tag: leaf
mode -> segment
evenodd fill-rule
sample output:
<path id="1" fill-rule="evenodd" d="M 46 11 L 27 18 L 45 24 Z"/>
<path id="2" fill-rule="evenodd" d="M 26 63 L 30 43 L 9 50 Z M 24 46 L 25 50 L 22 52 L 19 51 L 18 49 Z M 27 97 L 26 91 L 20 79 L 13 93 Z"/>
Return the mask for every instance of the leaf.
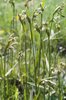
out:
<path id="1" fill-rule="evenodd" d="M 49 73 L 49 62 L 46 55 L 45 54 L 46 66 Z"/>
<path id="2" fill-rule="evenodd" d="M 52 85 L 56 85 L 56 83 L 50 80 L 47 81 Z"/>
<path id="3" fill-rule="evenodd" d="M 44 8 L 45 2 L 45 0 L 41 0 L 43 1 L 41 2 L 42 8 Z"/>
<path id="4" fill-rule="evenodd" d="M 31 82 L 27 82 L 27 84 L 31 86 L 31 87 L 34 86 L 35 88 L 35 83 Z M 45 89 L 44 88 L 42 85 L 37 84 L 37 87 L 39 85 L 40 90 L 41 89 Z"/>
<path id="5" fill-rule="evenodd" d="M 32 89 L 30 91 L 30 100 L 33 100 L 34 95 L 35 91 L 35 90 L 32 86 Z"/>
<path id="6" fill-rule="evenodd" d="M 56 38 L 56 34 L 57 36 L 61 31 L 55 33 L 51 33 L 50 40 L 59 39 L 61 38 Z M 44 41 L 48 41 L 48 38 L 45 38 L 43 41 L 46 42 Z M 51 32 L 52 32 L 52 31 L 51 30 Z"/>
<path id="7" fill-rule="evenodd" d="M 13 71 L 16 66 L 18 62 L 5 74 L 5 78 L 6 77 Z"/>

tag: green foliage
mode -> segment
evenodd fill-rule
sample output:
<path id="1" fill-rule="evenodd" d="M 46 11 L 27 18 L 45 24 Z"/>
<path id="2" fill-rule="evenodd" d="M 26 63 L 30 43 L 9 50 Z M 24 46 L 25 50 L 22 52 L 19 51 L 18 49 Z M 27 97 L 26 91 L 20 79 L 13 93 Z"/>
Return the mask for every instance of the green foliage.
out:
<path id="1" fill-rule="evenodd" d="M 37 0 L 11 0 L 1 0 L 0 3 L 1 3 L 0 10 L 0 57 L 0 99 L 3 100 L 65 100 L 66 96 L 66 49 L 66 33 L 65 35 L 66 27 L 65 29 L 66 23 L 66 15 L 65 11 L 66 7 L 64 3 L 60 3 L 60 0 L 52 1 L 54 0 L 42 0 L 38 2 L 37 1 Z"/>

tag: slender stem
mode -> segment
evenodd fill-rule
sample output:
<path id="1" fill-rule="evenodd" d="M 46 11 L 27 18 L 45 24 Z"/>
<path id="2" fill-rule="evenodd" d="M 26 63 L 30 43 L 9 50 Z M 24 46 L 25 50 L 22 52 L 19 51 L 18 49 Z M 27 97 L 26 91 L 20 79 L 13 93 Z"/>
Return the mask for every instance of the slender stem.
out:
<path id="1" fill-rule="evenodd" d="M 25 62 L 26 74 L 26 100 L 27 100 L 27 57 L 26 46 L 26 34 L 25 36 Z"/>
<path id="2" fill-rule="evenodd" d="M 43 14 L 41 12 L 41 27 L 40 38 L 40 42 L 39 55 L 39 64 L 38 67 L 39 65 L 38 73 L 38 77 L 40 74 L 40 68 L 41 60 L 41 56 L 42 44 L 42 22 Z"/>
<path id="3" fill-rule="evenodd" d="M 15 27 L 15 17 L 14 19 L 15 15 L 15 3 L 13 6 L 13 30 Z"/>
<path id="4" fill-rule="evenodd" d="M 11 52 L 11 67 L 13 67 L 13 60 L 14 62 L 13 56 L 14 58 L 13 54 L 13 50 L 11 49 L 10 48 Z"/>
<path id="5" fill-rule="evenodd" d="M 30 78 L 30 71 L 31 59 L 31 40 L 30 42 L 30 49 L 29 60 L 29 80 Z"/>
<path id="6" fill-rule="evenodd" d="M 58 100 L 62 100 L 63 99 L 62 92 L 62 88 L 63 84 L 62 86 L 62 80 L 60 74 L 62 73 L 58 72 L 58 83 L 59 91 Z"/>
<path id="7" fill-rule="evenodd" d="M 6 55 L 4 53 L 4 100 L 6 100 L 6 82 L 5 84 L 6 80 L 5 82 L 5 76 L 6 64 Z"/>
<path id="8" fill-rule="evenodd" d="M 13 32 L 15 28 L 15 5 L 14 1 L 10 1 L 10 2 L 12 6 L 13 14 L 12 24 Z"/>
<path id="9" fill-rule="evenodd" d="M 50 46 L 50 35 L 48 38 L 48 46 L 49 58 L 49 78 L 51 74 L 51 57 Z"/>
<path id="10" fill-rule="evenodd" d="M 44 85 L 44 95 L 43 93 L 44 97 L 44 100 L 45 100 L 45 82 Z M 43 60 L 44 72 L 43 74 L 45 75 L 45 65 Z M 45 76 L 44 75 L 44 77 L 45 77 Z"/>
<path id="11" fill-rule="evenodd" d="M 49 66 L 49 78 L 51 75 L 51 52 L 50 47 L 51 43 L 50 38 L 52 25 L 52 21 L 51 20 L 50 26 L 50 30 L 48 36 L 48 54 Z M 50 85 L 49 87 L 49 91 L 48 96 L 48 100 L 50 100 Z"/>
<path id="12" fill-rule="evenodd" d="M 32 29 L 33 22 L 34 21 L 30 22 L 30 28 L 31 36 L 32 46 L 33 56 L 34 68 L 34 73 L 35 85 L 36 95 L 37 93 L 37 83 L 36 74 L 35 61 L 35 47 L 33 38 L 33 34 Z"/>
<path id="13" fill-rule="evenodd" d="M 20 69 L 21 65 L 21 56 L 20 54 L 18 60 L 19 72 L 20 77 L 21 75 L 21 67 Z"/>
<path id="14" fill-rule="evenodd" d="M 27 93 L 27 70 L 28 72 L 27 67 L 27 53 L 26 48 L 27 50 L 26 46 L 27 48 L 26 41 L 26 31 L 24 23 L 23 24 L 23 31 L 25 35 L 25 64 L 26 76 L 26 85 L 25 96 L 25 100 L 28 100 L 27 95 L 28 91 Z"/>

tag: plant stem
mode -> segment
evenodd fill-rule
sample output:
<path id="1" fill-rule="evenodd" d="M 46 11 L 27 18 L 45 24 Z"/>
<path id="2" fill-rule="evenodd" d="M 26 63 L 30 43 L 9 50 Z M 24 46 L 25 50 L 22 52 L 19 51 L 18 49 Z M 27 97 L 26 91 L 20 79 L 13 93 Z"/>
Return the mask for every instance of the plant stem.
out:
<path id="1" fill-rule="evenodd" d="M 34 21 L 30 22 L 30 28 L 31 36 L 32 46 L 33 56 L 34 68 L 34 73 L 35 85 L 36 95 L 37 93 L 37 83 L 36 74 L 35 61 L 35 48 L 34 44 L 33 35 L 32 28 L 33 22 Z"/>
<path id="2" fill-rule="evenodd" d="M 62 100 L 63 99 L 62 94 L 62 81 L 61 83 L 62 80 L 60 74 L 62 73 L 58 72 L 58 83 L 59 91 L 58 100 Z"/>
<path id="3" fill-rule="evenodd" d="M 42 44 L 42 22 L 43 14 L 41 12 L 41 27 L 40 38 L 40 42 L 39 55 L 39 63 L 38 67 L 39 65 L 38 72 L 38 77 L 40 74 L 40 68 L 41 60 L 41 56 Z"/>
<path id="4" fill-rule="evenodd" d="M 26 45 L 27 47 L 26 42 L 26 31 L 24 23 L 23 24 L 23 31 L 25 35 L 25 65 L 26 77 L 26 86 L 25 95 L 25 97 L 26 95 L 25 100 L 28 100 L 27 95 L 28 91 L 27 93 L 27 76 L 28 78 L 27 70 L 28 72 L 27 67 L 27 53 L 26 48 L 27 50 Z"/>
<path id="5" fill-rule="evenodd" d="M 13 30 L 15 27 L 15 4 L 13 4 Z"/>
<path id="6" fill-rule="evenodd" d="M 5 78 L 5 74 L 6 70 L 5 72 L 6 68 L 6 55 L 4 53 L 4 100 L 6 100 L 6 85 L 5 81 L 6 83 Z"/>
<path id="7" fill-rule="evenodd" d="M 50 38 L 52 25 L 52 21 L 51 20 L 50 26 L 50 30 L 48 34 L 48 51 L 49 55 L 48 53 L 49 65 L 49 78 L 51 75 L 51 52 L 50 47 L 51 43 Z M 50 85 L 49 88 L 48 100 L 50 100 Z"/>
<path id="8" fill-rule="evenodd" d="M 27 57 L 26 46 L 26 33 L 25 35 L 25 62 L 26 74 L 26 100 L 27 100 Z"/>
<path id="9" fill-rule="evenodd" d="M 30 71 L 31 59 L 31 40 L 30 42 L 30 49 L 29 60 L 29 80 L 30 78 Z"/>
<path id="10" fill-rule="evenodd" d="M 43 69 L 44 74 L 43 72 L 44 75 L 42 76 L 45 77 L 45 65 L 43 60 L 44 71 Z M 43 93 L 44 97 L 44 100 L 45 100 L 45 82 L 44 85 L 44 95 Z"/>

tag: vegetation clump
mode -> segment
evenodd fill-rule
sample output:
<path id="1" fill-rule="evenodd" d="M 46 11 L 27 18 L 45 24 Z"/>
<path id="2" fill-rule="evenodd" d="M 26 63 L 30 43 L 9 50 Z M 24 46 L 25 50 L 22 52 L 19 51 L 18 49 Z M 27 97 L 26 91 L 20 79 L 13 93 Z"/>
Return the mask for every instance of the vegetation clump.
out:
<path id="1" fill-rule="evenodd" d="M 1 5 L 0 10 L 1 13 L 0 18 L 1 22 L 0 27 L 0 72 L 0 99 L 3 100 L 66 100 L 66 36 L 65 32 L 66 30 L 65 26 L 66 24 L 65 20 L 66 20 L 65 10 L 66 8 L 64 3 L 61 3 L 60 5 L 60 1 L 52 1 L 50 0 L 50 4 L 48 4 L 49 2 L 48 0 L 44 1 L 44 0 L 38 2 L 37 0 L 26 0 L 26 4 L 25 1 L 17 0 L 7 0 L 9 1 L 3 0 L 5 1 L 0 1 Z M 57 4 L 56 6 L 55 8 L 55 4 Z M 7 5 L 8 3 L 8 7 Z"/>

